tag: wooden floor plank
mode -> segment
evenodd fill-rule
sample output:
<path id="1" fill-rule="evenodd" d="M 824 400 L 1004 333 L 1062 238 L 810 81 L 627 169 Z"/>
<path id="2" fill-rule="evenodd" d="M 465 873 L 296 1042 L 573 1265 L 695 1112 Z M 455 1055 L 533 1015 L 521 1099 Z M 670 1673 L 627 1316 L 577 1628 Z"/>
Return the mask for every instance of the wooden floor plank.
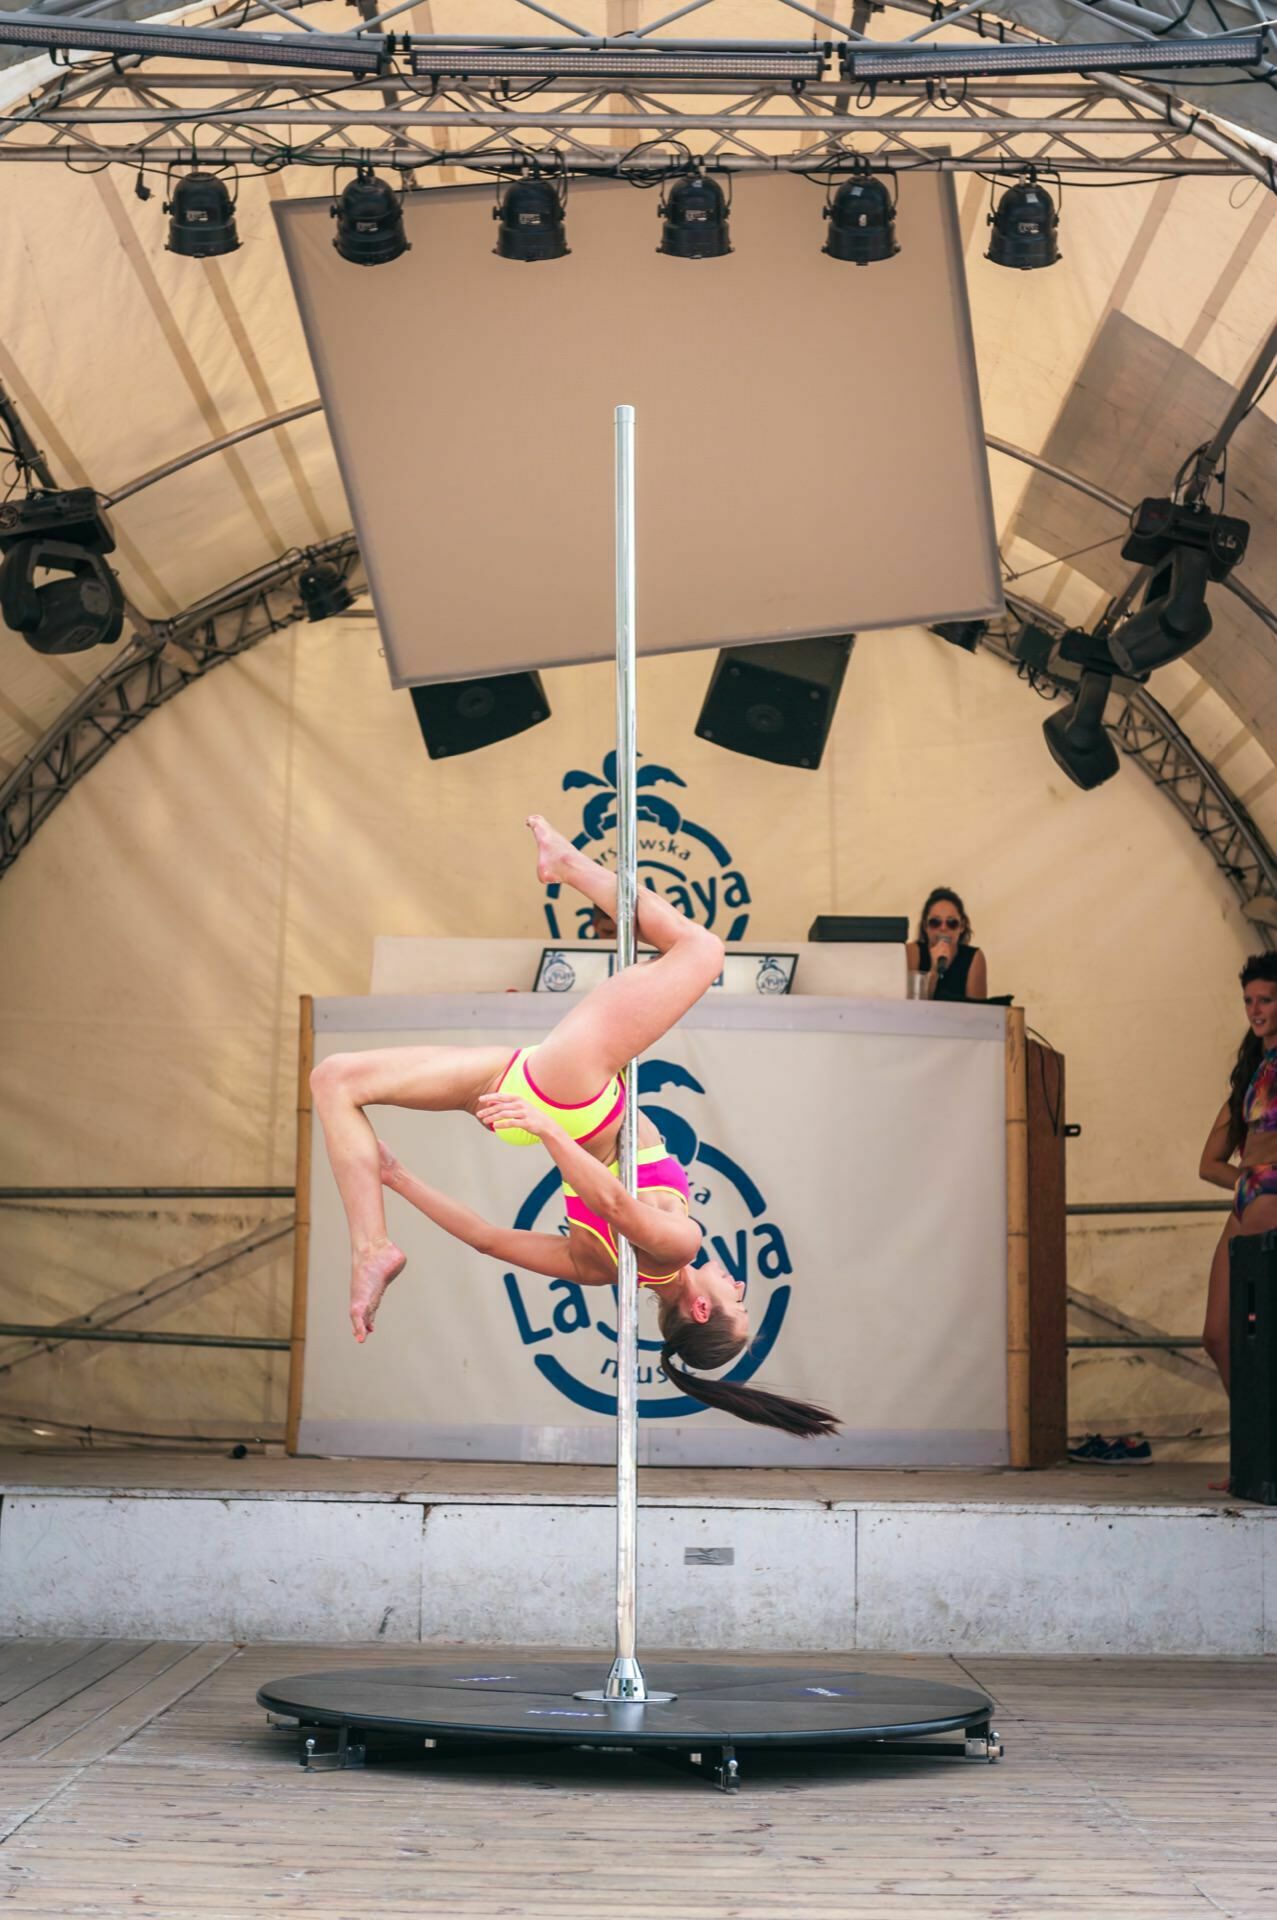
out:
<path id="1" fill-rule="evenodd" d="M 52 1641 L 10 1641 L 5 1643 L 0 1662 L 0 1706 L 6 1704 L 42 1681 L 61 1671 L 104 1643 L 97 1639 Z"/>
<path id="2" fill-rule="evenodd" d="M 231 1644 L 207 1643 L 190 1649 L 147 1682 L 50 1749 L 50 1757 L 82 1764 L 103 1758 L 190 1692 L 234 1656 L 236 1650 Z"/>
<path id="3" fill-rule="evenodd" d="M 18 1694 L 0 1708 L 0 1742 L 98 1682 L 127 1662 L 148 1642 L 102 1641 L 91 1646 L 89 1650 Z M 4 1745 L 0 1744 L 0 1757 L 4 1754 Z"/>
<path id="4" fill-rule="evenodd" d="M 6 1763 L 22 1759 L 50 1757 L 57 1748 L 134 1697 L 140 1689 L 181 1662 L 184 1656 L 194 1650 L 194 1643 L 155 1643 L 142 1645 L 95 1683 L 84 1687 L 12 1735 L 0 1746 L 0 1755 Z M 96 1750 L 86 1757 L 99 1757 Z"/>

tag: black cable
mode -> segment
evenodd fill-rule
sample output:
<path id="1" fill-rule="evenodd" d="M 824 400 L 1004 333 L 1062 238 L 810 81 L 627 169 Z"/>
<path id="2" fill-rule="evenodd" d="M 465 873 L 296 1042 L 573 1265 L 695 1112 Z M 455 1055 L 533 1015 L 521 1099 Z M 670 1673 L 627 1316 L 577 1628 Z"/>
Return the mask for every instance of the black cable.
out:
<path id="1" fill-rule="evenodd" d="M 1255 409 L 1268 392 L 1277 377 L 1277 365 L 1274 366 L 1241 417 L 1242 420 L 1246 419 Z"/>
<path id="2" fill-rule="evenodd" d="M 82 1443 L 91 1447 L 95 1439 L 116 1440 L 176 1442 L 192 1445 L 227 1447 L 239 1445 L 282 1445 L 282 1436 L 246 1435 L 214 1435 L 157 1432 L 152 1430 L 130 1430 L 64 1422 L 46 1416 L 0 1410 L 0 1424 L 31 1428 L 44 1428 L 79 1438 Z"/>
<path id="3" fill-rule="evenodd" d="M 1171 32 L 1185 21 L 1191 13 L 1196 0 L 1187 0 L 1181 12 L 1172 19 L 1168 21 L 1166 25 L 1160 28 L 1150 29 L 1151 37 L 1162 37 Z"/>

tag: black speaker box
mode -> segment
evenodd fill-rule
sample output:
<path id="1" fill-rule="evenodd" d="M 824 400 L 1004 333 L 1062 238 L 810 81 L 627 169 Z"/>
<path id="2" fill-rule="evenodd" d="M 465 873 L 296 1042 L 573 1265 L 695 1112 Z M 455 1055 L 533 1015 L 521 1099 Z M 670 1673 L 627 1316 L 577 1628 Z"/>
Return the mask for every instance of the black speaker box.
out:
<path id="1" fill-rule="evenodd" d="M 1230 1488 L 1235 1496 L 1268 1505 L 1277 1505 L 1277 1233 L 1238 1236 L 1230 1244 Z"/>
<path id="2" fill-rule="evenodd" d="M 413 687 L 409 690 L 424 741 L 430 758 L 449 757 L 472 751 L 514 736 L 548 719 L 550 711 L 539 673 L 528 672 Z"/>
<path id="3" fill-rule="evenodd" d="M 852 635 L 768 643 L 722 650 L 695 730 L 698 736 L 735 752 L 780 764 L 812 769 L 819 766 L 854 640 Z"/>

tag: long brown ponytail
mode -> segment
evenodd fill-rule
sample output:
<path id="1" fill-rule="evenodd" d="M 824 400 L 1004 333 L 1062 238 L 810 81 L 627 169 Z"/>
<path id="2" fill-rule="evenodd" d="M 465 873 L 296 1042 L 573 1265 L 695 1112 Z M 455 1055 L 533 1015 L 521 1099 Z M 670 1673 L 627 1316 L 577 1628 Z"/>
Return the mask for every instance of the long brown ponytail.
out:
<path id="1" fill-rule="evenodd" d="M 1228 1158 L 1245 1142 L 1247 1127 L 1243 1111 L 1248 1088 L 1264 1054 L 1264 1044 L 1249 1027 L 1239 1048 L 1230 1081 L 1228 1133 L 1225 1154 Z M 1257 980 L 1277 983 L 1277 953 L 1266 952 L 1249 957 L 1240 973 L 1240 983 L 1243 988 Z"/>
<path id="2" fill-rule="evenodd" d="M 736 1382 L 704 1379 L 673 1364 L 673 1355 L 678 1354 L 691 1366 L 708 1369 L 724 1365 L 738 1354 L 744 1344 L 725 1314 L 715 1311 L 705 1323 L 669 1314 L 662 1327 L 664 1337 L 660 1365 L 670 1382 L 699 1403 L 728 1412 L 739 1419 L 808 1438 L 834 1433 L 840 1425 L 835 1415 L 818 1406 Z"/>

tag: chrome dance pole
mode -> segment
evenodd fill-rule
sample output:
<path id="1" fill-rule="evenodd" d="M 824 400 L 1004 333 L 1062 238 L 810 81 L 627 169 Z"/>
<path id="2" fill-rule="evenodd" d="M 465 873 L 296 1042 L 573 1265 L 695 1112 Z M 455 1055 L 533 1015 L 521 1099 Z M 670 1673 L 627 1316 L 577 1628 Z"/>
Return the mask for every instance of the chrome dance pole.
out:
<path id="1" fill-rule="evenodd" d="M 634 460 L 635 416 L 633 406 L 619 405 L 615 412 L 615 585 L 616 619 L 617 971 L 635 964 L 637 819 L 636 804 L 636 618 Z M 629 1241 L 618 1234 L 617 1288 L 616 1543 L 616 1656 L 604 1691 L 608 1699 L 645 1700 L 647 1692 L 636 1650 L 637 1564 L 637 1425 L 638 1293 L 635 1253 Z M 628 1193 L 637 1192 L 636 1143 L 637 1064 L 631 1060 L 625 1071 L 626 1100 L 619 1141 L 619 1176 Z"/>
<path id="2" fill-rule="evenodd" d="M 635 530 L 634 455 L 635 414 L 632 406 L 620 405 L 615 409 L 616 619 L 617 970 L 635 964 L 637 895 Z M 616 1596 L 616 1654 L 604 1690 L 580 1697 L 633 1702 L 668 1701 L 673 1695 L 648 1693 L 636 1650 L 637 1576 L 637 1426 L 638 1287 L 635 1252 L 627 1239 L 617 1235 Z M 625 1070 L 626 1100 L 619 1141 L 619 1174 L 628 1193 L 637 1193 L 637 1062 L 630 1061 Z"/>

